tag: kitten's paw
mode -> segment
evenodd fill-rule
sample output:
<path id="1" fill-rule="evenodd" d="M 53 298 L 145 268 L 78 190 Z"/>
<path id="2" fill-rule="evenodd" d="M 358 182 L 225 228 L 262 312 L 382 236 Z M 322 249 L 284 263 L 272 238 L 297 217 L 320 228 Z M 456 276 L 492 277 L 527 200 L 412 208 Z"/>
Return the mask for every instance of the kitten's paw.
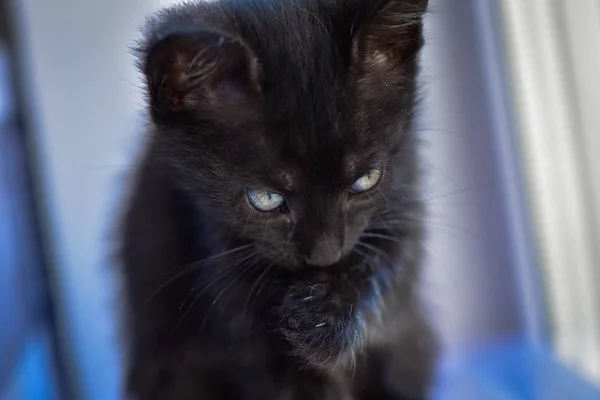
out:
<path id="1" fill-rule="evenodd" d="M 279 329 L 292 348 L 292 354 L 299 357 L 309 365 L 323 369 L 328 369 L 343 365 L 353 361 L 354 352 L 359 347 L 363 334 L 363 323 L 361 315 L 355 307 L 360 293 L 356 287 L 346 279 L 342 278 L 333 282 L 308 282 L 298 283 L 290 287 L 277 311 L 280 318 Z"/>

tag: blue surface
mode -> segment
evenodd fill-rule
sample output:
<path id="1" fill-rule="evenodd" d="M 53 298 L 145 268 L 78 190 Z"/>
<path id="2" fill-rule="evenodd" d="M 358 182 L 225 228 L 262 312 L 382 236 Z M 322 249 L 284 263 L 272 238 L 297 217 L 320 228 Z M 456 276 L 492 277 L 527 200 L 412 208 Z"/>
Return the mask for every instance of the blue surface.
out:
<path id="1" fill-rule="evenodd" d="M 534 349 L 522 342 L 512 342 L 485 348 L 458 362 L 448 363 L 441 371 L 439 384 L 435 396 L 436 400 L 564 400 L 600 400 L 600 390 L 573 371 L 560 363 L 547 351 Z"/>
<path id="2" fill-rule="evenodd" d="M 0 400 L 59 400 L 55 385 L 56 381 L 53 368 L 52 349 L 49 329 L 39 311 L 44 306 L 39 304 L 41 283 L 40 278 L 33 265 L 36 253 L 32 246 L 28 210 L 24 202 L 22 161 L 20 149 L 17 143 L 18 133 L 14 117 L 14 110 L 8 59 L 4 48 L 0 42 L 0 293 L 3 297 L 0 301 L 0 375 Z"/>
<path id="3" fill-rule="evenodd" d="M 449 362 L 442 368 L 440 381 L 434 399 L 439 400 L 600 400 L 600 391 L 555 360 L 548 353 L 534 350 L 521 343 L 510 343 L 487 348 L 457 362 Z M 49 362 L 48 345 L 46 335 L 34 335 L 28 342 L 15 378 L 14 385 L 8 393 L 0 394 L 0 400 L 59 400 L 53 384 L 52 371 L 48 370 Z"/>
<path id="4" fill-rule="evenodd" d="M 8 387 L 0 391 L 0 400 L 61 400 L 56 385 L 56 378 L 54 374 L 51 347 L 47 331 L 38 331 L 28 337 L 19 361 L 15 367 L 14 374 L 11 378 Z"/>

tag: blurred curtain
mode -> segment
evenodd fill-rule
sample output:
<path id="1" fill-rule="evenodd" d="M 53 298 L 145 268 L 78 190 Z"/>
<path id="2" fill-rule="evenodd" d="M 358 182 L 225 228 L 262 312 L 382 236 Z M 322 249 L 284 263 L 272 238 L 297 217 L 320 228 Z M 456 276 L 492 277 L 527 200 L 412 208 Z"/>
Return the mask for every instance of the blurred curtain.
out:
<path id="1" fill-rule="evenodd" d="M 0 304 L 0 400 L 58 399 L 57 385 L 52 340 L 53 334 L 46 287 L 36 235 L 27 176 L 27 165 L 22 133 L 18 121 L 11 78 L 9 53 L 0 35 L 0 293 L 2 297 Z"/>
<path id="2" fill-rule="evenodd" d="M 600 0 L 499 0 L 509 79 L 512 93 L 513 110 L 517 121 L 517 134 L 524 171 L 530 211 L 533 220 L 538 257 L 541 268 L 552 342 L 557 353 L 563 361 L 600 385 L 600 237 L 600 108 Z"/>

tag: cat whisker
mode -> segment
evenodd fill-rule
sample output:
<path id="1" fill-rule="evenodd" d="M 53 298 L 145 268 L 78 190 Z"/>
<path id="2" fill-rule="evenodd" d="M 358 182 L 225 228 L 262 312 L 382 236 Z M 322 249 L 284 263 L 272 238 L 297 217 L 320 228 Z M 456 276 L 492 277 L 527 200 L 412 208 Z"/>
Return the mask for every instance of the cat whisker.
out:
<path id="1" fill-rule="evenodd" d="M 461 234 L 468 234 L 472 235 L 475 233 L 465 228 L 449 224 L 444 223 L 439 221 L 428 219 L 412 219 L 402 218 L 404 219 L 386 220 L 384 225 L 378 225 L 375 223 L 369 225 L 370 228 L 375 229 L 384 229 L 390 226 L 394 226 L 403 227 L 404 225 L 415 224 L 421 224 L 435 226 L 448 229 Z"/>
<path id="2" fill-rule="evenodd" d="M 372 258 L 371 256 L 361 250 L 358 249 L 356 245 L 351 251 L 354 252 L 365 259 L 364 260 L 369 266 Z"/>
<path id="3" fill-rule="evenodd" d="M 392 223 L 388 223 L 380 225 L 376 224 L 372 224 L 363 232 L 368 233 L 389 232 L 402 232 L 403 228 L 404 230 L 406 226 L 407 225 L 398 223 L 394 224 Z"/>
<path id="4" fill-rule="evenodd" d="M 213 277 L 206 282 L 202 285 L 203 290 L 198 294 L 201 295 L 212 285 L 235 272 L 239 267 L 243 263 L 255 255 L 257 253 L 253 252 L 250 254 L 246 254 L 246 255 L 231 261 L 233 266 L 227 265 L 223 268 Z M 193 284 L 191 289 L 189 290 L 188 294 L 179 307 L 179 311 L 183 308 L 187 301 L 192 295 L 196 290 L 201 289 L 197 285 L 198 282 L 206 278 L 207 277 L 200 275 Z"/>
<path id="5" fill-rule="evenodd" d="M 208 310 L 207 311 L 200 328 L 200 332 L 203 330 L 209 318 L 211 312 L 215 305 L 220 299 L 225 292 L 237 281 L 244 275 L 253 268 L 260 264 L 260 260 L 254 262 L 249 264 L 245 267 L 225 286 L 220 291 L 212 302 Z"/>
<path id="6" fill-rule="evenodd" d="M 401 245 L 403 241 L 398 238 L 388 235 L 376 233 L 368 232 L 363 232 L 362 237 L 370 238 L 374 238 L 386 240 L 390 241 L 399 245 Z"/>
<path id="7" fill-rule="evenodd" d="M 228 272 L 225 274 L 220 274 L 217 278 L 213 279 L 195 296 L 193 301 L 189 305 L 179 319 L 175 327 L 175 330 L 182 323 L 185 318 L 193 308 L 195 304 L 208 289 L 218 282 L 224 278 L 233 274 L 234 276 L 233 280 L 235 280 L 238 275 L 234 274 L 245 267 L 242 266 L 258 254 L 254 253 L 244 258 L 239 264 L 238 262 L 234 267 L 228 268 Z"/>
<path id="8" fill-rule="evenodd" d="M 444 179 L 452 185 L 458 190 L 462 189 L 461 188 L 459 184 L 452 178 L 447 174 L 443 172 L 438 168 L 437 168 L 431 164 L 421 159 L 418 159 L 417 162 L 427 167 L 433 171 L 438 174 Z"/>
<path id="9" fill-rule="evenodd" d="M 429 198 L 437 200 L 442 198 L 466 193 L 475 191 L 484 187 L 480 185 L 475 185 L 467 187 L 461 187 L 457 186 L 455 190 L 439 193 L 432 193 L 433 186 L 429 188 L 425 187 L 420 187 L 419 194 L 419 201 L 425 193 Z M 414 184 L 406 184 L 399 182 L 397 182 L 389 187 L 393 192 L 388 195 L 392 196 L 399 196 L 404 199 L 412 199 L 407 195 L 410 193 L 404 193 L 401 188 L 405 188 L 414 195 L 414 192 L 416 188 Z"/>
<path id="10" fill-rule="evenodd" d="M 223 279 L 235 274 L 237 272 L 250 260 L 251 260 L 259 254 L 256 253 L 252 253 L 243 258 L 235 263 L 233 267 L 228 267 L 211 279 L 202 286 L 203 289 L 198 294 L 199 297 L 203 294 L 214 285 Z"/>
<path id="11" fill-rule="evenodd" d="M 261 299 L 260 295 L 267 285 L 273 284 L 272 283 L 276 280 L 268 275 L 267 275 L 265 280 L 264 278 L 259 288 L 256 293 L 257 295 L 256 299 Z M 263 296 L 263 301 L 259 306 L 259 308 L 262 308 L 268 300 L 267 296 Z"/>
<path id="12" fill-rule="evenodd" d="M 157 289 L 146 301 L 147 304 L 149 302 L 169 285 L 179 278 L 188 273 L 197 270 L 201 266 L 225 256 L 239 251 L 248 249 L 252 247 L 252 245 L 245 245 L 236 248 L 202 260 L 193 263 L 185 267 L 179 272 L 170 278 Z"/>
<path id="13" fill-rule="evenodd" d="M 448 197 L 462 195 L 468 193 L 472 193 L 478 190 L 482 189 L 482 187 L 474 186 L 472 187 L 462 188 L 460 189 L 444 193 L 431 195 L 433 196 L 431 197 L 436 200 L 442 199 Z"/>
<path id="14" fill-rule="evenodd" d="M 383 219 L 380 214 L 380 212 L 379 208 L 378 208 L 376 203 L 373 199 L 371 195 L 368 192 L 364 193 L 368 196 L 375 209 L 376 214 L 378 215 L 380 219 Z"/>
<path id="15" fill-rule="evenodd" d="M 238 285 L 237 290 L 229 295 L 229 302 L 223 306 L 223 310 L 224 310 L 228 307 L 230 302 L 238 296 L 238 294 L 243 287 L 243 285 Z M 240 277 L 246 273 L 248 271 L 253 272 L 250 270 L 252 270 L 254 266 L 253 266 L 248 269 L 248 270 L 244 269 L 244 270 L 240 272 Z M 230 284 L 231 286 L 236 280 L 240 279 L 236 277 L 233 280 Z M 261 263 L 262 262 L 259 258 L 255 264 L 257 265 Z M 244 316 L 245 314 L 246 306 L 245 304 L 244 311 Z M 208 312 L 206 317 L 208 318 Z M 269 267 L 266 268 L 270 268 L 270 265 Z M 212 304 L 211 307 L 212 309 Z"/>
<path id="16" fill-rule="evenodd" d="M 245 303 L 245 304 L 243 311 L 244 316 L 246 313 L 247 307 L 254 292 L 258 286 L 258 285 L 263 278 L 270 270 L 273 266 L 275 264 L 271 263 L 268 267 L 266 267 L 264 271 L 260 274 L 251 290 L 250 291 Z"/>
<path id="17" fill-rule="evenodd" d="M 389 208 L 390 207 L 390 203 L 387 196 L 385 194 L 381 189 L 380 187 L 377 187 L 377 189 L 383 198 L 385 199 L 387 207 Z"/>
<path id="18" fill-rule="evenodd" d="M 379 255 L 384 258 L 389 262 L 389 266 L 393 268 L 394 266 L 395 268 L 395 263 L 386 253 L 374 246 L 363 241 L 359 240 L 357 243 L 358 246 L 361 246 L 373 252 L 374 254 Z"/>

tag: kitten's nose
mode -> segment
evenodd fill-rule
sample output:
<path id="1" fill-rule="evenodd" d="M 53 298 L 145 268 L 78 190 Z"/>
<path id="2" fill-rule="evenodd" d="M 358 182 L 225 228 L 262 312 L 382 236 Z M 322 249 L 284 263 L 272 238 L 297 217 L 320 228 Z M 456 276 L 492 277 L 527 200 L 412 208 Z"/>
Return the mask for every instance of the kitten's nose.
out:
<path id="1" fill-rule="evenodd" d="M 322 267 L 329 266 L 336 263 L 341 258 L 342 250 L 342 243 L 332 238 L 321 238 L 316 241 L 313 248 L 305 258 L 308 265 Z"/>

